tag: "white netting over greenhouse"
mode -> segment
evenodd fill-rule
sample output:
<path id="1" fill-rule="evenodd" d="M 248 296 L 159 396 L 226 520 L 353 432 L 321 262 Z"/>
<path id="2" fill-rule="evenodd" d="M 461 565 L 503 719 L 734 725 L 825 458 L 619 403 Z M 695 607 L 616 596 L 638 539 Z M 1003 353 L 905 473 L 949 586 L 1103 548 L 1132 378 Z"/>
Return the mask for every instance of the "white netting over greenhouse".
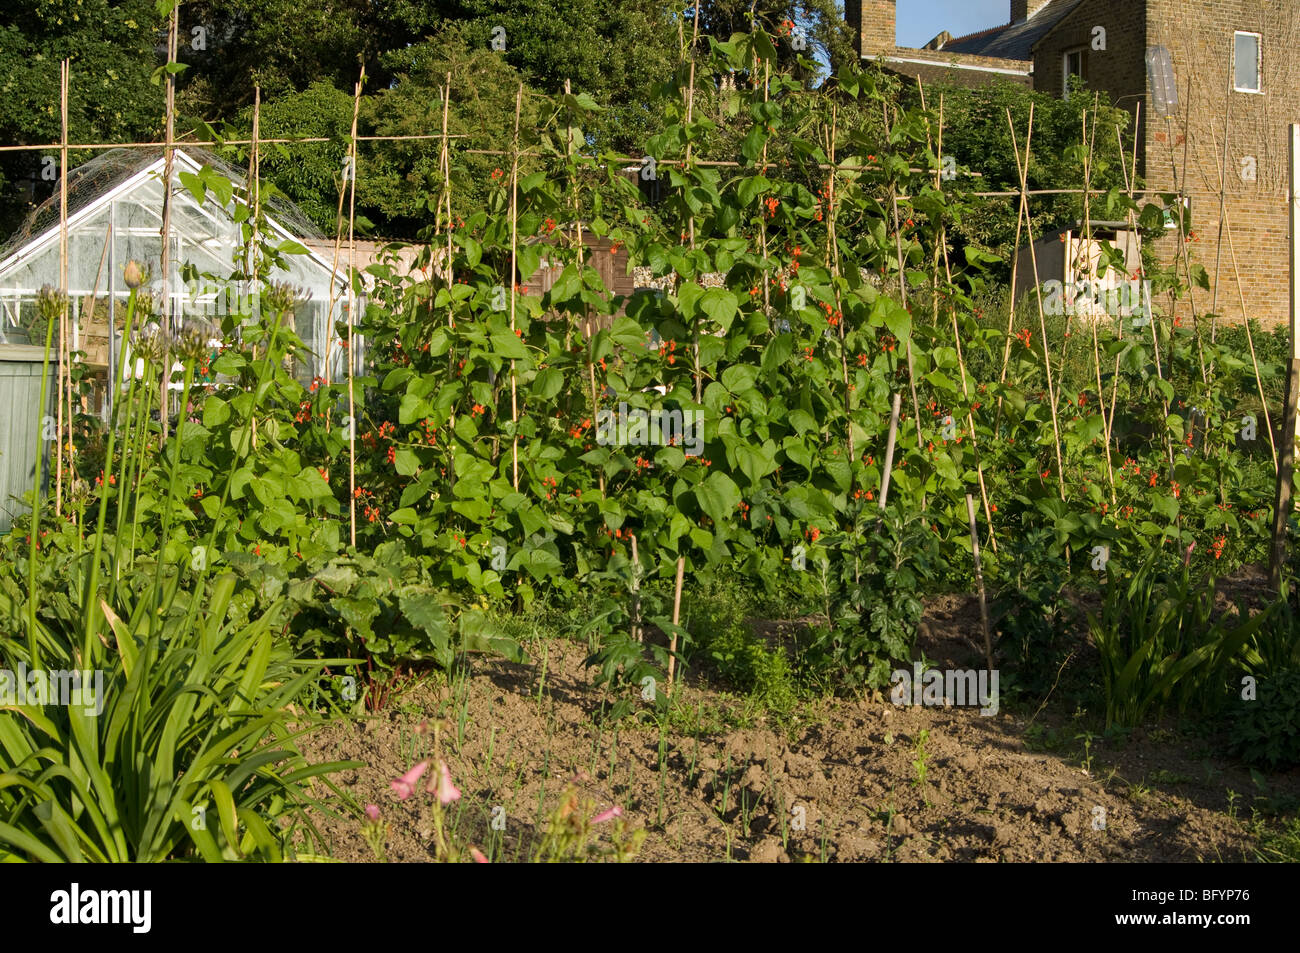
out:
<path id="1" fill-rule="evenodd" d="M 149 286 L 159 312 L 164 294 L 170 299 L 171 327 L 177 331 L 197 323 L 211 328 L 227 313 L 248 312 L 249 283 L 229 279 L 244 272 L 242 221 L 248 214 L 240 197 L 244 176 L 209 152 L 189 147 L 173 151 L 169 282 L 161 282 L 164 160 L 161 150 L 113 149 L 73 170 L 68 177 L 68 232 L 67 283 L 72 321 L 71 348 L 85 352 L 88 364 L 105 369 L 116 366 L 122 352 L 121 334 L 128 294 L 122 275 L 126 262 L 139 261 L 152 273 Z M 59 196 L 56 192 L 0 251 L 0 343 L 44 343 L 45 325 L 38 326 L 36 297 L 42 287 L 60 288 Z M 282 254 L 283 265 L 274 269 L 269 278 L 301 289 L 305 299 L 295 314 L 295 330 L 314 355 L 295 370 L 300 377 L 326 376 L 325 359 L 329 354 L 329 377 L 343 375 L 345 351 L 332 329 L 345 318 L 348 301 L 344 254 L 335 274 L 334 263 L 318 252 Z M 321 241 L 319 233 L 286 201 L 272 199 L 265 203 L 268 243 Z M 234 195 L 223 189 L 203 189 L 198 181 L 215 173 L 235 184 Z M 201 202 L 190 188 L 205 194 Z"/>

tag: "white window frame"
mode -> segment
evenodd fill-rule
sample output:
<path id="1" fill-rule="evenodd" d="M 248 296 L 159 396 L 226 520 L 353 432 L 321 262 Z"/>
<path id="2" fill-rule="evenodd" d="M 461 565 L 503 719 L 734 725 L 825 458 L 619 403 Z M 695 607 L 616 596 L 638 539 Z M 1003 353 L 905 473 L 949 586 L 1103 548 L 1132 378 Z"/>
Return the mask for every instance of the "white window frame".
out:
<path id="1" fill-rule="evenodd" d="M 1083 45 L 1078 47 L 1066 50 L 1062 52 L 1062 69 L 1063 73 L 1062 80 L 1063 85 L 1062 92 L 1063 98 L 1068 100 L 1070 89 L 1070 79 L 1072 75 L 1079 75 L 1086 82 L 1087 55 L 1088 47 Z M 1083 71 L 1079 74 L 1073 74 L 1070 70 L 1070 58 L 1077 54 L 1080 58 L 1080 64 Z"/>
<path id="2" fill-rule="evenodd" d="M 1235 31 L 1233 38 L 1233 68 L 1234 90 L 1240 93 L 1263 94 L 1262 83 L 1262 34 L 1249 31 Z M 1237 37 L 1247 36 L 1255 38 L 1256 52 L 1256 76 L 1258 88 L 1241 87 L 1237 85 Z"/>

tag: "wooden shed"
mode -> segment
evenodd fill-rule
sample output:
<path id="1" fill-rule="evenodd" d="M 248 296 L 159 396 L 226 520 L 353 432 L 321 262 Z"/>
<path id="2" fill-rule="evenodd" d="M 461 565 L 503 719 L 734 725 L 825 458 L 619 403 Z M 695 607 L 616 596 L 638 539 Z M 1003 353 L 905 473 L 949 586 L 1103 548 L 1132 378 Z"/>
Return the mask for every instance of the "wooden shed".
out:
<path id="1" fill-rule="evenodd" d="M 600 237 L 584 227 L 582 235 L 586 264 L 595 269 L 613 295 L 630 298 L 634 290 L 634 278 L 628 267 L 628 254 L 625 247 L 618 247 L 607 237 Z M 383 261 L 391 262 L 399 275 L 415 273 L 417 261 L 425 246 L 416 244 L 357 241 L 356 246 L 356 266 L 363 271 L 370 265 Z M 562 272 L 564 265 L 557 255 L 553 261 L 543 251 L 541 267 L 523 283 L 524 294 L 540 296 L 549 291 Z M 557 229 L 550 236 L 522 239 L 523 242 L 570 248 L 577 237 L 571 227 Z M 332 260 L 333 244 L 316 240 L 307 245 L 327 260 Z M 439 269 L 445 261 L 445 249 L 440 244 L 432 249 L 430 256 L 432 266 Z M 351 252 L 345 243 L 339 255 L 339 270 L 346 274 Z M 612 322 L 594 322 L 595 330 Z M 584 333 L 591 333 L 592 328 L 583 327 Z M 621 307 L 617 314 L 625 313 Z"/>
<path id="2" fill-rule="evenodd" d="M 625 247 L 616 247 L 608 237 L 599 237 L 584 228 L 582 235 L 586 264 L 595 269 L 612 295 L 630 298 L 634 290 L 634 279 L 628 268 L 628 254 Z M 559 260 L 552 262 L 543 254 L 541 268 L 524 283 L 525 293 L 531 295 L 542 295 L 549 291 L 562 272 L 565 264 Z M 571 244 L 575 236 L 558 230 L 555 234 L 541 241 L 552 245 Z M 612 323 L 612 318 L 584 322 L 583 333 L 590 334 Z M 615 316 L 625 314 L 624 307 L 620 307 Z"/>
<path id="3" fill-rule="evenodd" d="M 1065 290 L 1065 300 L 1072 302 L 1077 291 L 1084 288 L 1095 298 L 1119 292 L 1141 265 L 1141 231 L 1130 230 L 1128 223 L 1120 221 L 1091 222 L 1091 238 L 1084 236 L 1084 222 L 1076 222 L 1074 227 L 1052 229 L 1034 242 L 1032 255 L 1027 245 L 1016 251 L 1016 302 L 1034 290 L 1035 285 L 1058 281 Z M 1124 272 L 1112 268 L 1100 275 L 1103 250 L 1102 242 L 1123 253 Z M 1106 310 L 1098 308 L 1097 313 L 1104 314 Z"/>

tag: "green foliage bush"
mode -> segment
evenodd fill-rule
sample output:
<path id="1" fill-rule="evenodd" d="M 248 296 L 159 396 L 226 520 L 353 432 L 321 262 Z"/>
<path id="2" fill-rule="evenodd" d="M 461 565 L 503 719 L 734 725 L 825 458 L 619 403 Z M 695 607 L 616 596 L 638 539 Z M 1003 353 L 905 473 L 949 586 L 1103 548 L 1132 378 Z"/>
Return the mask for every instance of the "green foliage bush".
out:
<path id="1" fill-rule="evenodd" d="M 1242 663 L 1247 645 L 1270 616 L 1268 611 L 1244 619 L 1240 612 L 1214 617 L 1215 578 L 1194 576 L 1186 565 L 1172 573 L 1161 570 L 1161 550 L 1155 547 L 1145 563 L 1130 576 L 1109 575 L 1101 612 L 1088 615 L 1089 629 L 1100 656 L 1105 693 L 1107 726 L 1136 727 L 1147 717 L 1174 708 L 1181 714 L 1194 710 L 1202 715 L 1221 711 L 1230 696 L 1231 679 Z"/>
<path id="2" fill-rule="evenodd" d="M 1300 669 L 1290 668 L 1259 677 L 1256 683 L 1256 698 L 1248 700 L 1237 700 L 1232 711 L 1228 730 L 1229 751 L 1248 763 L 1274 770 L 1283 770 L 1300 764 Z"/>
<path id="3" fill-rule="evenodd" d="M 724 590 L 716 590 L 702 600 L 703 604 L 687 623 L 692 634 L 693 650 L 687 661 L 698 661 L 714 674 L 723 686 L 745 694 L 762 707 L 778 716 L 788 715 L 797 705 L 800 695 L 795 679 L 795 670 L 788 652 L 780 645 L 770 646 L 756 632 L 746 617 L 746 608 L 753 605 L 751 599 L 737 600 L 727 597 Z"/>

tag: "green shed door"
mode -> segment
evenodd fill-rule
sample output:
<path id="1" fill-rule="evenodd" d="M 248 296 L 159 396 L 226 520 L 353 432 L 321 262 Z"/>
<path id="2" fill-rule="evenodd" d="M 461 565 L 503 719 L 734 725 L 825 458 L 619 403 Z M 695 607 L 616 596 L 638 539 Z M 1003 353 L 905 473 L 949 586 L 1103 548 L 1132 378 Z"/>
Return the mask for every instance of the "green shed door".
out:
<path id="1" fill-rule="evenodd" d="M 44 349 L 32 346 L 0 344 L 0 534 L 9 532 L 14 516 L 27 510 L 18 500 L 26 493 L 32 490 L 41 428 L 40 397 Z M 54 404 L 55 366 L 52 361 L 50 368 L 50 382 L 47 388 L 47 402 L 50 407 Z M 40 449 L 48 454 L 48 446 L 42 442 Z"/>

